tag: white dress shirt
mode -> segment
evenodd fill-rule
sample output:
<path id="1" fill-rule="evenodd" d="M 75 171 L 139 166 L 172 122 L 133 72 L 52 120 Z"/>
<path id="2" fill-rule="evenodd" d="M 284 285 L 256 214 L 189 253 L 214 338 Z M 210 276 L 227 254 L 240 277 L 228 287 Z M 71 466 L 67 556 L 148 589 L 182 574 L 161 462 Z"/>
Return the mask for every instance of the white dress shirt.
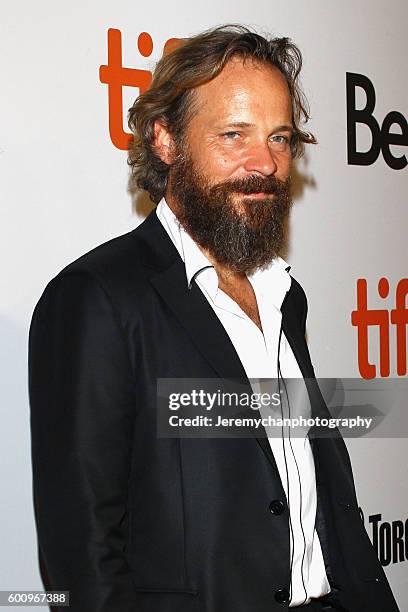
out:
<path id="1" fill-rule="evenodd" d="M 248 276 L 256 297 L 263 333 L 237 303 L 218 287 L 218 275 L 213 267 L 202 270 L 194 279 L 224 327 L 239 357 L 253 388 L 262 382 L 258 379 L 277 379 L 278 344 L 282 318 L 281 307 L 284 298 L 291 285 L 290 268 L 282 258 L 278 257 L 267 267 Z M 327 578 L 319 538 L 315 528 L 315 522 L 317 502 L 314 460 L 309 440 L 306 436 L 289 438 L 287 428 L 282 435 L 268 438 L 275 459 L 290 511 L 291 534 L 290 547 L 292 566 L 290 592 L 290 607 L 302 605 L 331 591 Z M 181 226 L 163 197 L 155 212 L 178 251 L 185 264 L 186 282 L 190 282 L 195 273 L 211 263 L 191 237 Z M 279 354 L 280 369 L 282 378 L 303 378 L 293 352 L 282 330 Z"/>

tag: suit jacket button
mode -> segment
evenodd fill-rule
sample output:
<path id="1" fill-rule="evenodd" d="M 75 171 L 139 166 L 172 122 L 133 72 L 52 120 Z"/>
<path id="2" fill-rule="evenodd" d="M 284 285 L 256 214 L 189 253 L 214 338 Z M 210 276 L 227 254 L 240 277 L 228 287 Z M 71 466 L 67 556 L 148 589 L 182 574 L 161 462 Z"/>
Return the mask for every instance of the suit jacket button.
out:
<path id="1" fill-rule="evenodd" d="M 285 603 L 289 602 L 290 596 L 290 592 L 286 589 L 278 589 L 275 593 L 275 600 L 279 603 Z"/>
<path id="2" fill-rule="evenodd" d="M 285 508 L 285 503 L 281 500 L 274 500 L 270 502 L 269 508 L 270 512 L 275 515 L 280 515 L 284 512 Z"/>

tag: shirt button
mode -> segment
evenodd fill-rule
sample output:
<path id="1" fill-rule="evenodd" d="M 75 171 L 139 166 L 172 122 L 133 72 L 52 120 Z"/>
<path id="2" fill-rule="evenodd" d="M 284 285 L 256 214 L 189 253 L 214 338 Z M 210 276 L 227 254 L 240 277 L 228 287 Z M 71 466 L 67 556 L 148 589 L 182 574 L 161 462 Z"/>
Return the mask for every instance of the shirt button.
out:
<path id="1" fill-rule="evenodd" d="M 289 602 L 290 596 L 289 591 L 286 589 L 278 589 L 275 593 L 275 600 L 279 603 L 285 603 Z"/>
<path id="2" fill-rule="evenodd" d="M 274 500 L 270 502 L 269 508 L 270 512 L 275 515 L 280 515 L 284 512 L 285 508 L 285 503 L 281 500 Z"/>

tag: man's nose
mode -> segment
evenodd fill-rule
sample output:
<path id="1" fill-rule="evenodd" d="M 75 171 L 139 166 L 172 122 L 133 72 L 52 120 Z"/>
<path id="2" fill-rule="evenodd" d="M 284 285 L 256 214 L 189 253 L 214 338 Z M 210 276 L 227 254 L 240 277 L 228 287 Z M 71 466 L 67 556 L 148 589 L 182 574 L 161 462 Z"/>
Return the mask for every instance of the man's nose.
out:
<path id="1" fill-rule="evenodd" d="M 247 158 L 245 165 L 245 169 L 249 172 L 257 172 L 265 176 L 274 175 L 277 170 L 277 163 L 273 153 L 267 143 L 259 143 L 254 145 Z"/>

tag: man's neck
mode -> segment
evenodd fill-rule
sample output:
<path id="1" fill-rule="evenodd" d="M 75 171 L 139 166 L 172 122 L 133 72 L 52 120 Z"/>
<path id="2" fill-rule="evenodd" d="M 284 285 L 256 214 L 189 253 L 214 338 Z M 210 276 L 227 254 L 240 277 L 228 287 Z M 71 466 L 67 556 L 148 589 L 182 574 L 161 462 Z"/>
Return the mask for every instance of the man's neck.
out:
<path id="1" fill-rule="evenodd" d="M 205 255 L 213 265 L 219 279 L 220 285 L 235 287 L 245 285 L 249 282 L 245 273 L 239 273 L 234 271 L 227 267 L 220 264 L 213 256 L 208 250 L 198 245 L 200 249 Z"/>

